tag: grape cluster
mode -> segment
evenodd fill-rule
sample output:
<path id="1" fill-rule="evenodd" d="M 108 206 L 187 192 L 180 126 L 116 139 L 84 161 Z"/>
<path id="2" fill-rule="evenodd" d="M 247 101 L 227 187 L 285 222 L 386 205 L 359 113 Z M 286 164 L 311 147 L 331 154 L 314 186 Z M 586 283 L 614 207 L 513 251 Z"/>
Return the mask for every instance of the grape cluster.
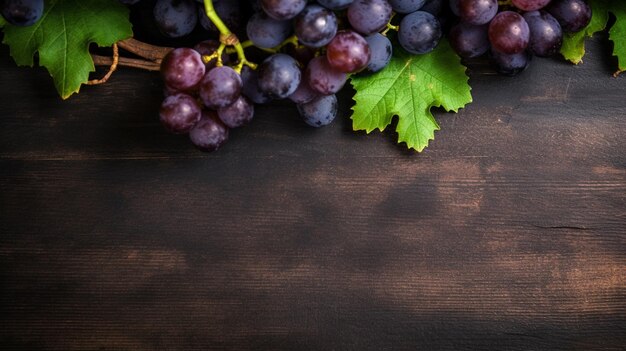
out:
<path id="1" fill-rule="evenodd" d="M 473 58 L 489 52 L 499 72 L 508 75 L 514 75 L 524 70 L 528 65 L 532 56 L 547 57 L 557 54 L 562 44 L 564 32 L 577 32 L 587 26 L 591 19 L 591 8 L 582 0 L 510 0 L 510 5 L 499 7 L 497 0 L 450 0 L 450 9 L 461 21 L 450 29 L 449 40 L 455 51 L 464 58 Z"/>

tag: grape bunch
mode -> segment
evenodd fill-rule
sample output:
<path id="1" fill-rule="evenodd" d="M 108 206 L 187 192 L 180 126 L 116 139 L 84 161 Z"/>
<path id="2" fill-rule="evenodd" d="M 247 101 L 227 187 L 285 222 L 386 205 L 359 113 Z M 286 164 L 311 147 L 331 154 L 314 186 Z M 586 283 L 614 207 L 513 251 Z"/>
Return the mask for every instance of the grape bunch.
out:
<path id="1" fill-rule="evenodd" d="M 592 12 L 588 4 L 582 0 L 510 0 L 510 4 L 500 7 L 497 0 L 449 0 L 451 11 L 459 18 L 459 22 L 450 29 L 448 36 L 453 49 L 463 58 L 474 58 L 489 52 L 499 72 L 508 75 L 514 75 L 524 70 L 528 65 L 532 56 L 549 57 L 558 53 L 563 41 L 563 33 L 578 32 L 590 23 Z"/>

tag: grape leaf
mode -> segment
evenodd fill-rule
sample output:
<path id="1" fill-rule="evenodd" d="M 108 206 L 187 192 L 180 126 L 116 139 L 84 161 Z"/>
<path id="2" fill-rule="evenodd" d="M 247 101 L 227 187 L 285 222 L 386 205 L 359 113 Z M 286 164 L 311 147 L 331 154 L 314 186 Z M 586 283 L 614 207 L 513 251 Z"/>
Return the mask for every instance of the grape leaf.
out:
<path id="1" fill-rule="evenodd" d="M 593 0 L 589 3 L 592 8 L 592 17 L 590 23 L 580 31 L 575 33 L 564 33 L 563 38 L 563 43 L 560 51 L 564 58 L 575 64 L 580 63 L 585 53 L 585 40 L 589 37 L 593 36 L 594 33 L 604 30 L 607 24 L 608 18 L 608 11 L 610 0 Z"/>
<path id="2" fill-rule="evenodd" d="M 28 27 L 20 27 L 7 24 L 4 28 L 4 43 L 9 45 L 11 54 L 17 64 L 22 65 L 33 66 L 35 52 L 39 52 L 39 63 L 47 68 L 54 80 L 55 87 L 63 99 L 79 91 L 81 85 L 89 79 L 89 73 L 95 70 L 93 62 L 89 52 L 89 43 L 95 43 L 100 46 L 109 46 L 118 41 L 132 36 L 132 29 L 129 19 L 128 9 L 116 0 L 47 0 L 45 4 L 43 16 L 36 24 Z"/>
<path id="3" fill-rule="evenodd" d="M 626 2 L 622 1 L 618 3 L 614 1 L 614 7 L 611 12 L 615 15 L 616 21 L 609 32 L 609 38 L 613 41 L 614 47 L 613 53 L 618 59 L 618 71 L 616 75 L 622 72 L 626 71 Z"/>
<path id="4" fill-rule="evenodd" d="M 447 41 L 442 41 L 433 52 L 423 55 L 411 55 L 398 48 L 388 66 L 380 72 L 369 76 L 353 76 L 350 81 L 355 90 L 352 120 L 354 130 L 364 130 L 368 133 L 376 129 L 383 131 L 392 121 L 393 116 L 398 115 L 398 143 L 405 142 L 407 146 L 421 152 L 434 137 L 434 132 L 440 128 L 430 110 L 434 107 L 443 107 L 448 111 L 456 111 L 472 101 L 466 68 L 460 63 L 460 59 L 452 50 Z"/>
<path id="5" fill-rule="evenodd" d="M 4 27 L 4 24 L 5 26 L 7 22 L 6 21 L 1 15 L 0 17 L 0 28 Z"/>

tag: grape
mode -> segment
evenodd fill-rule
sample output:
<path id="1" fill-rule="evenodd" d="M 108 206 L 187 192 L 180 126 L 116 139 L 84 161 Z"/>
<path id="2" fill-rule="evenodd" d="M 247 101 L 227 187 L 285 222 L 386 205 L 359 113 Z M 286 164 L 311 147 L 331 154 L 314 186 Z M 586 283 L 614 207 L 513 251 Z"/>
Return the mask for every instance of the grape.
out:
<path id="1" fill-rule="evenodd" d="M 502 74 L 512 76 L 516 75 L 520 73 L 527 68 L 530 62 L 532 56 L 526 51 L 520 53 L 512 54 L 504 54 L 494 50 L 492 50 L 492 56 L 497 68 L 498 72 Z"/>
<path id="2" fill-rule="evenodd" d="M 192 96 L 182 93 L 167 96 L 161 105 L 160 112 L 160 119 L 165 128 L 176 134 L 188 133 L 194 125 L 201 119 L 201 108 L 199 103 Z"/>
<path id="3" fill-rule="evenodd" d="M 215 53 L 215 51 L 219 48 L 220 44 L 218 41 L 213 40 L 209 39 L 201 42 L 195 45 L 193 49 L 198 52 L 202 56 L 209 56 Z M 218 60 L 214 59 L 205 64 L 206 70 L 207 72 L 211 69 L 215 67 Z M 223 64 L 227 65 L 231 61 L 229 56 L 226 53 L 222 53 L 222 60 Z"/>
<path id="4" fill-rule="evenodd" d="M 344 85 L 347 80 L 347 75 L 344 73 L 331 67 L 325 56 L 320 56 L 311 60 L 305 72 L 305 78 L 311 88 L 320 94 L 325 95 L 333 94 L 339 91 Z"/>
<path id="5" fill-rule="evenodd" d="M 445 0 L 426 0 L 425 4 L 419 10 L 430 13 L 435 16 L 436 16 L 440 15 L 445 7 L 447 2 L 449 1 Z"/>
<path id="6" fill-rule="evenodd" d="M 220 147 L 228 140 L 229 132 L 228 128 L 219 120 L 215 111 L 210 111 L 206 110 L 202 112 L 202 118 L 193 128 L 189 133 L 190 138 L 193 144 L 201 150 L 209 152 L 217 150 Z"/>
<path id="7" fill-rule="evenodd" d="M 451 0 L 450 4 L 451 8 L 456 15 L 460 17 L 462 21 L 472 24 L 477 25 L 485 24 L 490 22 L 498 12 L 498 4 L 497 0 Z"/>
<path id="8" fill-rule="evenodd" d="M 168 53 L 161 64 L 161 71 L 162 77 L 167 86 L 178 91 L 189 91 L 194 89 L 198 84 L 205 74 L 205 65 L 202 60 L 201 55 L 195 50 L 187 48 L 177 48 Z"/>
<path id="9" fill-rule="evenodd" d="M 365 38 L 368 43 L 371 53 L 371 58 L 369 63 L 367 67 L 371 72 L 377 72 L 381 70 L 386 67 L 389 63 L 391 59 L 393 51 L 391 42 L 387 37 L 382 35 L 379 33 L 375 33 Z"/>
<path id="10" fill-rule="evenodd" d="M 254 115 L 254 106 L 245 96 L 240 96 L 234 103 L 218 110 L 217 112 L 220 119 L 224 124 L 230 128 L 235 128 L 240 127 L 249 123 L 252 119 Z"/>
<path id="11" fill-rule="evenodd" d="M 292 26 L 290 21 L 280 21 L 272 18 L 263 12 L 254 14 L 248 21 L 247 28 L 248 38 L 253 42 L 255 46 L 262 48 L 274 48 L 281 44 L 284 40 L 288 38 L 292 30 Z"/>
<path id="12" fill-rule="evenodd" d="M 296 61 L 291 57 L 285 54 L 274 54 L 266 59 L 258 68 L 258 82 L 260 90 L 275 98 L 280 99 L 285 98 L 292 94 L 297 88 L 301 79 L 301 73 Z"/>
<path id="13" fill-rule="evenodd" d="M 523 16 L 529 26 L 530 36 L 529 49 L 536 55 L 542 57 L 550 56 L 556 54 L 559 50 L 562 44 L 563 35 L 562 30 L 557 20 L 547 12 L 543 11 L 532 11 L 524 14 Z"/>
<path id="14" fill-rule="evenodd" d="M 233 103 L 240 95 L 242 88 L 242 81 L 240 76 L 232 68 L 225 66 L 220 66 L 212 69 L 204 76 L 200 83 L 200 90 L 199 94 L 205 106 L 214 109 L 225 107 Z"/>
<path id="15" fill-rule="evenodd" d="M 488 36 L 488 25 L 482 25 L 478 26 L 462 22 L 461 22 L 452 28 L 449 33 L 449 40 L 452 47 L 458 55 L 464 58 L 472 58 L 477 57 L 487 52 L 490 46 Z"/>
<path id="16" fill-rule="evenodd" d="M 519 9 L 525 11 L 533 11 L 538 10 L 544 7 L 548 4 L 549 4 L 551 0 L 512 0 L 512 4 Z"/>
<path id="17" fill-rule="evenodd" d="M 423 54 L 431 51 L 437 46 L 442 35 L 441 27 L 439 22 L 432 14 L 421 11 L 417 11 L 406 16 L 402 19 L 398 33 L 398 40 L 402 47 L 409 52 L 415 54 Z"/>
<path id="18" fill-rule="evenodd" d="M 394 12 L 405 14 L 414 12 L 420 9 L 424 4 L 426 0 L 388 0 Z"/>
<path id="19" fill-rule="evenodd" d="M 317 2 L 323 6 L 329 9 L 334 10 L 341 10 L 346 8 L 354 1 L 352 0 L 318 0 Z"/>
<path id="20" fill-rule="evenodd" d="M 560 23 L 561 27 L 564 32 L 575 32 L 579 31 L 588 25 L 592 16 L 592 10 L 583 0 L 555 0 L 547 7 L 547 11 Z"/>
<path id="21" fill-rule="evenodd" d="M 320 95 L 311 88 L 306 80 L 302 79 L 298 87 L 289 97 L 289 99 L 297 104 L 300 104 L 308 102 Z"/>
<path id="22" fill-rule="evenodd" d="M 36 23 L 42 17 L 44 8 L 44 0 L 0 0 L 0 12 L 6 21 L 17 26 L 30 26 Z"/>
<path id="23" fill-rule="evenodd" d="M 258 72 L 246 66 L 244 66 L 242 70 L 241 76 L 243 84 L 242 94 L 244 95 L 257 104 L 264 104 L 269 102 L 273 99 L 268 94 L 264 92 L 259 88 L 258 81 Z"/>
<path id="24" fill-rule="evenodd" d="M 522 16 L 515 12 L 509 11 L 503 11 L 497 15 L 492 21 L 489 26 L 488 35 L 489 33 L 489 39 L 494 50 L 498 51 L 505 54 L 516 54 L 524 51 L 528 46 L 530 34 L 528 25 Z"/>
<path id="25" fill-rule="evenodd" d="M 348 15 L 348 21 L 355 31 L 365 35 L 369 35 L 380 31 L 385 28 L 391 18 L 393 10 L 387 0 L 355 0 L 348 8 L 347 17 Z"/>
<path id="26" fill-rule="evenodd" d="M 337 99 L 335 95 L 327 95 L 325 96 L 320 96 L 306 103 L 297 105 L 299 112 L 305 123 L 314 127 L 321 127 L 330 124 L 336 117 L 338 109 Z"/>
<path id="27" fill-rule="evenodd" d="M 332 67 L 346 73 L 352 73 L 360 71 L 366 67 L 370 61 L 371 53 L 368 43 L 362 36 L 353 31 L 344 30 L 337 33 L 337 34 L 328 45 L 326 54 L 328 62 Z"/>
<path id="28" fill-rule="evenodd" d="M 310 5 L 305 8 L 297 17 L 294 24 L 296 34 L 300 42 L 307 46 L 316 48 L 324 46 L 330 42 L 336 34 L 338 26 L 335 14 L 331 11 L 323 7 L 316 5 Z"/>
<path id="29" fill-rule="evenodd" d="M 153 12 L 155 22 L 160 31 L 166 36 L 172 38 L 176 38 L 184 36 L 192 32 L 196 25 L 198 20 L 197 12 L 195 4 L 190 0 L 157 0 Z"/>
<path id="30" fill-rule="evenodd" d="M 239 0 L 222 0 L 220 1 L 213 1 L 214 8 L 217 14 L 227 27 L 232 31 L 237 31 L 241 24 L 242 18 L 242 14 Z M 203 28 L 214 33 L 218 33 L 218 30 L 206 14 L 204 4 L 198 4 L 198 12 L 200 19 L 200 23 Z"/>
<path id="31" fill-rule="evenodd" d="M 288 20 L 293 18 L 299 14 L 305 7 L 307 3 L 307 0 L 261 0 L 260 2 L 263 9 L 269 16 L 275 19 L 280 20 Z"/>

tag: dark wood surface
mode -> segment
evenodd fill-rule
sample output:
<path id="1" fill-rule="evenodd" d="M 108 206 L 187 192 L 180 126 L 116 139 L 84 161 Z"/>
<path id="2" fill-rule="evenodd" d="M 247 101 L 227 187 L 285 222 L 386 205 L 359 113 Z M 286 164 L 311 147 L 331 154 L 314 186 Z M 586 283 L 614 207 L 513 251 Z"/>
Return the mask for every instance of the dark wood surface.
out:
<path id="1" fill-rule="evenodd" d="M 46 72 L 15 67 L 5 46 L 0 51 L 0 348 L 8 350 L 314 350 L 622 350 L 626 348 L 626 77 L 611 78 L 613 64 L 605 40 L 594 40 L 584 64 L 575 67 L 558 60 L 536 59 L 530 69 L 516 79 L 498 76 L 479 65 L 470 73 L 475 102 L 457 114 L 436 113 L 442 128 L 428 150 L 419 155 L 394 145 L 395 133 L 352 133 L 349 118 L 350 90 L 341 95 L 341 113 L 335 125 L 317 131 L 299 123 L 295 106 L 285 103 L 259 108 L 253 125 L 232 133 L 232 140 L 219 152 L 206 155 L 195 150 L 184 137 L 169 136 L 159 125 L 156 115 L 162 90 L 157 74 L 122 69 L 104 86 L 83 88 L 82 94 L 61 102 Z"/>

